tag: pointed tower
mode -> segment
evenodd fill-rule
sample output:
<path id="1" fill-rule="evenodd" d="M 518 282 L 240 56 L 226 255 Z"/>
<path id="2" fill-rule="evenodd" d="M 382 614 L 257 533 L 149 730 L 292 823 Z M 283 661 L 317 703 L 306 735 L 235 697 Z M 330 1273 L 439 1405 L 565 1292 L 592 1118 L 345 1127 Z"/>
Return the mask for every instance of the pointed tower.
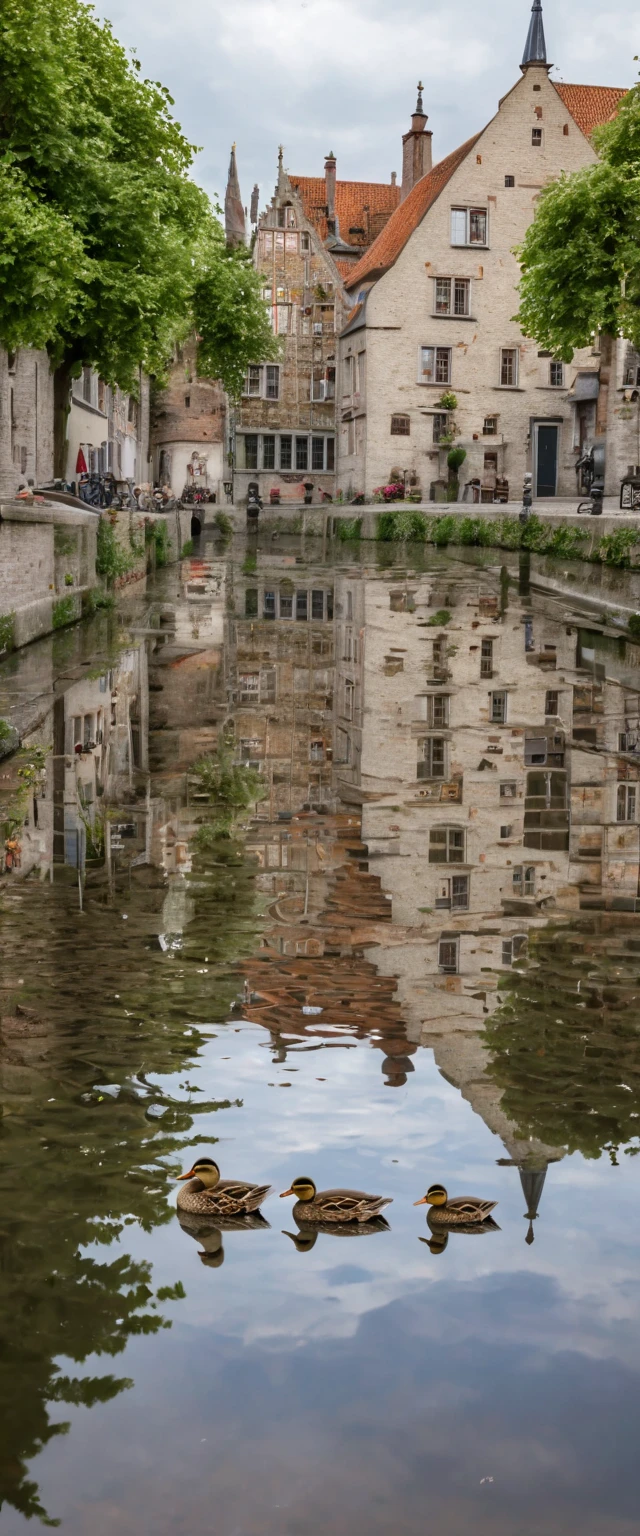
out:
<path id="1" fill-rule="evenodd" d="M 541 0 L 533 0 L 532 11 L 526 43 L 521 65 L 523 71 L 532 66 L 544 66 L 547 70 L 551 67 L 547 62 L 546 49 Z"/>
<path id="2" fill-rule="evenodd" d="M 529 1245 L 533 1244 L 534 1240 L 533 1221 L 538 1217 L 538 1208 L 547 1172 L 547 1164 L 543 1167 L 536 1169 L 520 1166 L 519 1171 L 520 1181 L 525 1199 L 527 1203 L 527 1211 L 524 1219 L 528 1220 L 529 1226 L 525 1241 Z"/>
<path id="3" fill-rule="evenodd" d="M 411 128 L 403 137 L 403 149 L 401 201 L 403 201 L 418 181 L 432 169 L 432 131 L 425 129 L 428 118 L 423 108 L 423 86 L 421 81 L 418 85 L 417 105 L 411 120 Z"/>
<path id="4" fill-rule="evenodd" d="M 225 230 L 227 245 L 231 247 L 246 244 L 246 235 L 245 212 L 242 201 L 236 163 L 236 146 L 234 142 L 231 152 L 225 200 Z"/>

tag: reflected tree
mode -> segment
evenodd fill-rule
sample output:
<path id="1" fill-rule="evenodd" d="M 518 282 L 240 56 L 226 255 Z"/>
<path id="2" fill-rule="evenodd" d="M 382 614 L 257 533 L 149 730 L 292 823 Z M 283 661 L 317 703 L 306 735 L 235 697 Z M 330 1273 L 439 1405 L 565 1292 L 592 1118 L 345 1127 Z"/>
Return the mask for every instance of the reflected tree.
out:
<path id="1" fill-rule="evenodd" d="M 579 917 L 568 928 L 553 926 L 529 937 L 529 961 L 501 981 L 502 1003 L 487 1025 L 484 1039 L 492 1057 L 487 1073 L 503 1090 L 502 1106 L 523 1139 L 531 1137 L 595 1159 L 606 1150 L 614 1163 L 622 1146 L 633 1156 L 640 1131 L 640 945 L 635 928 L 622 914 L 591 919 Z"/>

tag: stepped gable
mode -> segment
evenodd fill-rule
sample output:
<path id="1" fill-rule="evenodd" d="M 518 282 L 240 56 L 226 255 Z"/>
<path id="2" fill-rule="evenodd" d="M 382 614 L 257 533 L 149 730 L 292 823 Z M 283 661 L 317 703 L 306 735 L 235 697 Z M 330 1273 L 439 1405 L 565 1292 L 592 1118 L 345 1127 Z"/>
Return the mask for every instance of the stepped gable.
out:
<path id="1" fill-rule="evenodd" d="M 405 199 L 398 207 L 368 252 L 352 270 L 347 284 L 350 289 L 364 281 L 377 279 L 395 263 L 413 233 L 481 135 L 477 133 L 434 167 L 429 173 L 418 181 Z"/>

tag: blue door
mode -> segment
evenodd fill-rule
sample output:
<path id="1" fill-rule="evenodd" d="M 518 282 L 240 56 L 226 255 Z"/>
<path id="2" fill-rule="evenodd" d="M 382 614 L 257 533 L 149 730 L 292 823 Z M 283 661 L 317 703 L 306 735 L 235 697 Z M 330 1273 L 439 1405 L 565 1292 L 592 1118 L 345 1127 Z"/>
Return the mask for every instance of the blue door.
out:
<path id="1" fill-rule="evenodd" d="M 556 496 L 557 484 L 558 450 L 558 425 L 549 423 L 538 423 L 536 430 L 536 484 L 535 495 L 539 498 Z"/>

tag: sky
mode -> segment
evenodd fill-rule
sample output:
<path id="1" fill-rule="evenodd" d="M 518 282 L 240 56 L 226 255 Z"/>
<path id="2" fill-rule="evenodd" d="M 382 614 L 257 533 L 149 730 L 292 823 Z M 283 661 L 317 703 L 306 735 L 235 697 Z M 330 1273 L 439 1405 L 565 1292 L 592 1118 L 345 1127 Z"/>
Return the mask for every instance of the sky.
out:
<path id="1" fill-rule="evenodd" d="M 267 206 L 275 184 L 278 144 L 284 144 L 286 168 L 300 175 L 322 175 L 326 153 L 336 153 L 339 178 L 387 182 L 393 169 L 401 180 L 401 134 L 408 129 L 419 77 L 425 83 L 424 102 L 433 134 L 434 161 L 440 159 L 492 118 L 500 97 L 517 81 L 529 20 L 529 0 L 419 0 L 97 0 L 98 13 L 109 18 L 124 46 L 136 49 L 144 74 L 167 85 L 175 100 L 175 114 L 191 141 L 202 147 L 193 174 L 211 195 L 224 195 L 231 142 L 236 141 L 242 196 L 248 205 L 254 181 L 260 185 L 260 208 Z M 632 85 L 637 77 L 636 54 L 640 54 L 640 0 L 543 0 L 548 59 L 555 61 L 552 79 L 592 84 Z"/>

